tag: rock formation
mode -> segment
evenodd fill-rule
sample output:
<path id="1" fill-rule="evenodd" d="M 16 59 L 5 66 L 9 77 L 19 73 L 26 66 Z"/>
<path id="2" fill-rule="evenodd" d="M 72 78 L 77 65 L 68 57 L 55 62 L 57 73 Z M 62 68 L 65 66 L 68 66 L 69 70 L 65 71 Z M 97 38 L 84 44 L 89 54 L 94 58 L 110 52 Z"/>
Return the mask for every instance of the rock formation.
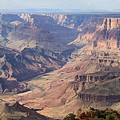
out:
<path id="1" fill-rule="evenodd" d="M 65 50 L 69 48 L 70 49 L 72 48 L 68 46 L 67 43 L 73 40 L 77 37 L 77 32 L 74 30 L 69 29 L 65 27 L 58 25 L 54 19 L 50 17 L 45 15 L 25 14 L 1 14 L 0 19 L 0 44 L 3 46 L 7 46 L 7 47 L 16 49 L 20 51 L 27 47 L 33 48 L 34 47 L 39 46 L 44 49 L 48 49 L 54 51 L 60 52 Z M 70 36 L 69 39 L 65 36 Z M 54 42 L 54 46 L 53 44 Z"/>
<path id="2" fill-rule="evenodd" d="M 27 119 L 32 120 L 34 119 L 39 120 L 54 120 L 52 119 L 39 114 L 35 111 L 26 107 L 25 107 L 19 103 L 17 102 L 15 103 L 0 103 L 0 108 L 1 106 L 0 113 L 0 119 L 3 120 L 7 119 L 8 120 L 8 119 L 11 120 L 15 119 L 16 120 L 21 120 L 25 119 L 23 120 L 29 120 Z"/>
<path id="3" fill-rule="evenodd" d="M 119 102 L 120 100 L 120 93 L 119 95 L 120 91 L 119 89 L 120 81 L 118 77 L 117 79 L 108 81 L 100 84 L 89 89 L 87 89 L 83 91 L 81 91 L 79 95 L 80 96 L 80 100 L 81 98 L 84 102 L 84 104 L 87 108 L 90 105 L 90 106 L 99 107 L 106 105 L 107 107 L 107 105 L 109 106 L 116 102 Z M 89 105 L 91 104 L 88 103 L 95 103 L 93 104 Z"/>
<path id="4" fill-rule="evenodd" d="M 84 15 L 69 15 L 59 14 L 61 15 L 53 14 L 54 15 L 50 14 L 48 16 L 52 17 L 57 23 L 58 24 L 62 26 L 67 27 L 71 29 L 75 29 L 79 31 L 80 33 L 77 38 L 77 39 L 74 43 L 78 44 L 80 42 L 78 41 L 83 41 L 87 44 L 92 45 L 90 46 L 96 47 L 101 49 L 105 48 L 110 49 L 119 49 L 120 43 L 119 44 L 120 38 L 120 16 L 116 14 L 117 15 L 112 14 L 110 15 L 104 14 L 106 15 L 98 15 L 94 14 L 90 15 L 82 14 Z"/>
<path id="5" fill-rule="evenodd" d="M 119 44 L 120 38 L 120 18 L 105 18 L 102 20 L 102 24 L 100 25 L 98 24 L 94 30 L 88 30 L 88 32 L 79 35 L 78 38 L 80 40 L 86 41 L 87 43 L 88 44 L 94 46 L 92 47 L 96 47 L 100 49 L 119 49 L 120 43 Z"/>
<path id="6" fill-rule="evenodd" d="M 25 83 L 21 83 L 22 81 L 30 79 L 38 75 L 48 72 L 52 71 L 59 68 L 66 63 L 64 62 L 66 61 L 62 60 L 63 58 L 63 57 L 52 52 L 47 51 L 47 53 L 44 49 L 34 48 L 35 49 L 26 48 L 22 51 L 21 52 L 15 51 L 11 49 L 5 48 L 0 48 L 1 53 L 0 54 L 1 58 L 0 59 L 0 73 L 1 71 L 0 77 L 1 89 L 1 93 L 18 93 L 23 92 L 29 90 L 29 88 Z M 59 60 L 56 59 L 58 58 Z"/>

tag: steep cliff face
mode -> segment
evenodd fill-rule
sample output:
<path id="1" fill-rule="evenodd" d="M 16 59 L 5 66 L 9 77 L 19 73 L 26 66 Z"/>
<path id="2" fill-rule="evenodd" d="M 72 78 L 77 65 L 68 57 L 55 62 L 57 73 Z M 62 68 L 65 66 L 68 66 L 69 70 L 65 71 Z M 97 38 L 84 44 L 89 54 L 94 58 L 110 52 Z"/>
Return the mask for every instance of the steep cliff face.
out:
<path id="1" fill-rule="evenodd" d="M 93 15 L 95 14 L 87 15 L 69 15 L 64 15 L 62 14 L 58 15 L 48 15 L 51 16 L 59 25 L 64 26 L 69 28 L 78 30 L 81 33 L 78 36 L 76 41 L 72 43 L 76 44 L 74 43 L 78 44 L 80 41 L 84 41 L 87 44 L 94 46 L 92 47 L 97 47 L 101 49 L 105 48 L 114 49 L 119 48 L 120 34 L 120 16 L 118 15 Z"/>
<path id="2" fill-rule="evenodd" d="M 119 41 L 120 39 L 119 40 L 120 34 L 119 32 L 120 28 L 120 18 L 108 18 L 104 19 L 102 27 L 101 27 L 104 32 L 103 37 L 103 39 L 111 40 L 115 40 Z M 100 37 L 98 40 L 101 39 Z M 98 32 L 99 34 L 99 29 Z"/>
<path id="3" fill-rule="evenodd" d="M 102 83 L 96 86 L 89 89 L 87 89 L 83 91 L 81 91 L 79 95 L 80 97 L 85 103 L 84 105 L 88 107 L 88 106 L 92 106 L 93 105 L 94 107 L 97 106 L 95 107 L 100 107 L 105 105 L 109 105 L 109 106 L 116 102 L 119 102 L 120 100 L 120 90 L 119 88 L 120 82 L 119 78 L 105 82 Z M 94 103 L 94 104 L 90 104 L 93 103 Z"/>
<path id="4" fill-rule="evenodd" d="M 78 94 L 80 98 L 84 103 L 84 107 L 90 107 L 90 106 L 94 107 L 98 107 L 109 106 L 116 102 L 119 102 L 120 100 L 120 91 L 119 86 L 120 82 L 119 77 L 120 72 L 119 63 L 119 51 L 108 50 L 106 51 L 101 50 L 101 53 L 100 50 L 95 49 L 94 53 L 92 52 L 88 59 L 92 61 L 93 61 L 93 65 L 92 62 L 89 67 L 86 68 L 88 69 L 86 73 L 79 74 L 75 76 L 75 81 L 79 83 L 77 84 L 81 84 L 81 92 Z M 82 56 L 82 55 L 83 54 L 79 55 Z M 110 53 L 107 52 L 109 51 Z M 117 52 L 118 54 L 115 53 Z M 118 58 L 117 60 L 115 59 Z M 98 50 L 98 54 L 97 52 Z M 81 59 L 80 61 L 82 61 Z M 85 54 L 85 51 L 84 52 Z M 84 60 L 85 62 L 85 59 Z"/>
<path id="5" fill-rule="evenodd" d="M 119 48 L 120 44 L 119 42 L 120 40 L 120 18 L 105 18 L 102 20 L 102 24 L 100 24 L 102 25 L 98 24 L 95 29 L 91 31 L 92 30 L 87 30 L 89 31 L 85 32 L 85 34 L 79 34 L 78 39 L 81 40 L 85 41 L 86 42 L 94 47 L 97 47 L 101 49 L 106 48 L 111 49 L 115 49 Z"/>

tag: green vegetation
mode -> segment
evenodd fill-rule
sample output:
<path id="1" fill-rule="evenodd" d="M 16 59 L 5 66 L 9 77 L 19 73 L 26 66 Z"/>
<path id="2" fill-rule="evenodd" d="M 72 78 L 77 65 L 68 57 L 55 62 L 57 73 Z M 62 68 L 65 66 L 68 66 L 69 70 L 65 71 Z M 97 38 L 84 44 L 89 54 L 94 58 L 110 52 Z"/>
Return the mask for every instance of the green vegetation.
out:
<path id="1" fill-rule="evenodd" d="M 67 115 L 64 119 L 65 120 L 120 120 L 120 114 L 118 114 L 118 112 L 113 110 L 109 108 L 107 108 L 103 110 L 104 109 L 98 109 L 91 108 L 84 110 L 80 110 L 77 115 L 75 115 L 71 113 Z"/>
<path id="2" fill-rule="evenodd" d="M 74 117 L 77 117 L 72 113 L 68 114 L 64 119 L 65 120 L 80 120 Z"/>

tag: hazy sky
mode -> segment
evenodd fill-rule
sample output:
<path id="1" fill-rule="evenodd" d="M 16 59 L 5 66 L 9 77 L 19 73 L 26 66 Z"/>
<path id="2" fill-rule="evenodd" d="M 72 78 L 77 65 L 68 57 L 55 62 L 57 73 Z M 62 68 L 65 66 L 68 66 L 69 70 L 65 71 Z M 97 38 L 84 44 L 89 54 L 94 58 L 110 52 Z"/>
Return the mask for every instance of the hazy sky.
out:
<path id="1" fill-rule="evenodd" d="M 12 9 L 12 8 L 14 9 L 19 8 L 17 9 L 32 8 L 57 8 L 61 9 L 65 8 L 70 9 L 120 9 L 120 0 L 0 0 L 0 9 Z"/>

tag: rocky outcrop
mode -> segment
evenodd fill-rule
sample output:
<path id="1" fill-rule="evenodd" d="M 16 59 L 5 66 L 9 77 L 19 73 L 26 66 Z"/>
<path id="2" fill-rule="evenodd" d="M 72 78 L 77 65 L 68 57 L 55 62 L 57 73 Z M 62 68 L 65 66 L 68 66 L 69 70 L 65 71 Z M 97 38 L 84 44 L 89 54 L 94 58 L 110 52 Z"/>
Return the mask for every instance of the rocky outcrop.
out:
<path id="1" fill-rule="evenodd" d="M 100 72 L 85 74 L 81 75 L 78 77 L 77 75 L 76 81 L 82 82 L 80 81 L 89 82 L 97 82 L 97 81 L 101 82 L 107 80 L 113 79 L 119 77 L 119 73 L 115 74 L 117 73 L 114 72 L 100 71 Z"/>
<path id="2" fill-rule="evenodd" d="M 120 69 L 118 65 L 116 67 L 114 66 L 106 66 L 102 64 L 104 63 L 95 63 L 95 60 L 92 61 L 94 61 L 94 65 L 97 64 L 99 64 L 95 67 L 97 67 L 96 71 L 92 71 L 92 69 L 86 73 L 79 75 L 79 74 L 75 76 L 75 81 L 77 84 L 81 84 L 81 91 L 82 92 L 78 93 L 79 97 L 83 102 L 84 103 L 84 107 L 91 107 L 89 106 L 95 107 L 99 107 L 108 106 L 112 105 L 112 104 L 120 101 L 120 91 L 119 87 L 120 83 L 119 75 L 120 73 Z M 109 55 L 106 51 L 106 53 L 102 52 L 101 54 L 96 52 L 96 55 L 95 57 L 93 53 L 94 59 L 97 56 L 97 57 L 103 55 L 105 57 L 106 55 L 106 60 L 108 56 L 111 57 L 112 62 L 115 62 L 114 59 L 112 61 L 112 58 L 119 58 L 118 57 L 116 53 L 109 53 Z M 80 89 L 79 87 L 76 89 Z M 91 59 L 91 58 L 92 57 L 88 58 Z M 90 69 L 89 66 L 88 69 Z M 91 67 L 93 67 L 92 65 Z M 97 55 L 98 54 L 98 56 Z"/>
<path id="3" fill-rule="evenodd" d="M 120 38 L 120 18 L 105 18 L 102 20 L 102 24 L 100 25 L 99 23 L 96 27 L 95 30 L 87 30 L 89 31 L 84 34 L 80 34 L 78 37 L 79 41 L 80 39 L 87 42 L 87 44 L 92 45 L 94 47 L 96 47 L 102 49 L 106 49 L 104 48 L 111 49 L 119 49 L 120 43 L 119 44 Z"/>
<path id="4" fill-rule="evenodd" d="M 0 69 L 0 75 L 1 93 L 6 93 L 4 94 L 13 93 L 17 93 L 24 92 L 29 90 L 29 87 L 24 83 L 21 82 L 32 78 L 38 76 L 36 75 L 44 74 L 44 73 L 52 71 L 59 68 L 65 64 L 65 60 L 63 56 L 59 54 L 55 54 L 55 53 L 51 51 L 47 51 L 38 47 L 33 49 L 27 48 L 26 47 L 23 51 L 19 52 L 11 49 L 4 48 L 0 48 Z"/>
<path id="5" fill-rule="evenodd" d="M 106 102 L 112 103 L 119 102 L 120 100 L 120 95 L 111 95 L 107 96 L 101 95 L 96 95 L 92 94 L 94 95 L 90 94 L 82 94 L 81 92 L 80 96 L 80 100 L 81 99 L 86 102 L 94 102 L 92 101 L 97 102 L 101 102 L 108 103 Z"/>
<path id="6" fill-rule="evenodd" d="M 23 120 L 29 120 L 27 119 L 32 120 L 34 119 L 39 120 L 54 120 L 50 118 L 49 118 L 37 113 L 37 112 L 22 105 L 18 102 L 14 103 L 0 103 L 0 108 L 1 106 L 0 113 L 0 119 L 3 120 L 7 119 L 11 120 L 13 119 L 17 120 L 21 120 L 25 119 Z"/>
<path id="7" fill-rule="evenodd" d="M 4 61 L 0 64 L 2 65 L 1 67 L 2 69 L 5 73 L 8 78 L 12 77 L 16 78 L 20 81 L 30 78 L 33 76 L 36 76 L 38 74 L 50 71 L 58 68 L 64 64 L 66 63 L 62 61 L 63 57 L 63 56 L 58 55 L 52 52 L 47 52 L 43 49 L 33 48 L 35 49 L 26 48 L 20 53 L 16 51 L 12 53 L 11 51 L 11 54 L 9 49 L 9 55 L 8 53 L 6 49 L 1 49 L 1 51 L 5 50 L 4 51 L 2 54 L 1 52 L 1 56 L 4 54 L 6 56 Z M 56 59 L 59 57 L 59 60 Z M 3 53 L 5 52 L 6 50 L 6 53 Z M 32 72 L 31 73 L 31 74 L 28 73 Z M 1 64 L 4 63 L 3 65 Z"/>
<path id="8" fill-rule="evenodd" d="M 97 86 L 92 87 L 92 88 L 81 91 L 79 95 L 80 99 L 82 99 L 84 101 L 84 105 L 86 106 L 90 105 L 88 106 L 92 105 L 89 103 L 93 103 L 97 105 L 98 104 L 97 108 L 98 107 L 106 105 L 111 105 L 116 102 L 119 102 L 120 100 L 120 91 L 119 87 L 120 83 L 120 79 L 118 78 L 111 80 L 106 82 L 106 81 L 102 83 L 97 85 Z"/>
<path id="9" fill-rule="evenodd" d="M 30 89 L 28 85 L 22 82 L 18 82 L 17 80 L 11 79 L 7 80 L 3 79 L 5 80 L 2 79 L 3 83 L 3 89 L 2 93 L 5 94 L 10 94 L 21 93 L 29 91 Z"/>

